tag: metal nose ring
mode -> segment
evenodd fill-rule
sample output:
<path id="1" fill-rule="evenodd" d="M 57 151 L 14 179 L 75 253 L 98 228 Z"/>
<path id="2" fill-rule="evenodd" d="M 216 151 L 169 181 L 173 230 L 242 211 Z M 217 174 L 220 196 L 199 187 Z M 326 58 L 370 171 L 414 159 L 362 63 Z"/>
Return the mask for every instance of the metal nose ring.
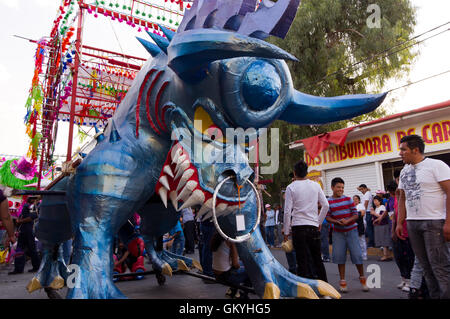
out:
<path id="1" fill-rule="evenodd" d="M 233 176 L 228 176 L 218 184 L 214 191 L 212 203 L 212 215 L 214 224 L 218 232 L 225 240 L 236 243 L 240 243 L 245 241 L 249 239 L 254 231 L 256 230 L 260 222 L 261 212 L 261 200 L 256 187 L 248 178 L 246 180 L 250 185 L 255 193 L 257 201 L 257 219 L 253 228 L 248 233 L 241 236 L 237 236 L 236 238 L 232 238 L 228 236 L 223 232 L 218 223 L 217 218 L 215 207 L 216 207 L 216 203 L 217 195 L 220 189 L 225 182 L 229 179 L 233 178 Z"/>

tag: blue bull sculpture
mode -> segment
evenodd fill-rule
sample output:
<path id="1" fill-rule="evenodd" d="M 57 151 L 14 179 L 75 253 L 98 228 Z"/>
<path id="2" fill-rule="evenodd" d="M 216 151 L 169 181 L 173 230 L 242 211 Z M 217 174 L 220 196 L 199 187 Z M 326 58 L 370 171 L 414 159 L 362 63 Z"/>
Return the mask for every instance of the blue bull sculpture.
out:
<path id="1" fill-rule="evenodd" d="M 97 145 L 84 159 L 73 174 L 62 179 L 52 190 L 65 190 L 67 195 L 44 196 L 36 234 L 43 245 L 43 257 L 40 270 L 28 285 L 29 292 L 44 287 L 58 289 L 68 284 L 67 298 L 125 298 L 113 282 L 113 238 L 135 211 L 143 218 L 141 230 L 147 254 L 155 270 L 169 275 L 176 270 L 200 266 L 191 259 L 155 249 L 156 240 L 174 226 L 182 208 L 198 205 L 200 215 L 207 219 L 212 216 L 213 193 L 217 192 L 214 207 L 221 229 L 232 238 L 249 233 L 257 221 L 257 196 L 250 184 L 255 175 L 247 160 L 246 148 L 223 136 L 227 128 L 258 129 L 267 127 L 276 119 L 300 125 L 327 123 L 347 119 L 372 111 L 382 103 L 386 95 L 353 95 L 329 98 L 311 96 L 295 90 L 285 60 L 297 60 L 292 55 L 263 40 L 270 35 L 284 37 L 294 19 L 300 0 L 261 1 L 249 0 L 195 0 L 191 9 L 187 11 L 176 33 L 161 27 L 166 37 L 149 33 L 156 44 L 139 39 L 152 56 L 142 68 L 125 98 L 101 135 L 97 136 Z M 263 298 L 295 297 L 315 298 L 322 296 L 341 297 L 331 285 L 321 281 L 295 276 L 278 263 L 266 246 L 257 228 L 247 240 L 237 244 L 239 255 L 249 274 L 256 293 Z M 62 259 L 60 244 L 71 237 L 75 239 L 72 264 L 79 268 L 68 283 L 70 272 Z M 245 217 L 245 231 L 236 229 L 236 213 Z M 247 139 L 247 146 L 258 136 L 250 134 Z M 216 186 L 228 177 L 219 190 Z"/>

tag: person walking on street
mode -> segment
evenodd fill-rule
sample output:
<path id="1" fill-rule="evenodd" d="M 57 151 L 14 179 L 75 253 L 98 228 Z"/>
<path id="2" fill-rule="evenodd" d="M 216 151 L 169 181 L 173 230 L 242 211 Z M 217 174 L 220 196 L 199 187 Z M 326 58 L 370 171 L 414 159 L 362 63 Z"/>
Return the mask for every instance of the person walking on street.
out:
<path id="1" fill-rule="evenodd" d="M 431 299 L 450 298 L 449 284 L 450 276 L 450 255 L 449 251 L 450 231 L 450 169 L 447 164 L 439 160 L 424 157 L 425 145 L 423 139 L 417 135 L 404 136 L 400 141 L 400 155 L 405 165 L 400 174 L 399 188 L 400 192 L 399 201 L 399 214 L 396 229 L 396 234 L 400 239 L 404 239 L 403 221 L 407 219 L 407 230 L 413 250 L 423 270 Z"/>
<path id="2" fill-rule="evenodd" d="M 280 248 L 283 241 L 282 230 L 283 211 L 281 209 L 279 204 L 274 204 L 275 218 L 275 247 Z"/>
<path id="3" fill-rule="evenodd" d="M 199 247 L 200 263 L 202 268 L 202 272 L 204 275 L 214 277 L 213 267 L 212 269 L 213 256 L 210 245 L 211 240 L 216 230 L 213 222 L 211 218 L 200 221 L 200 238 Z M 208 280 L 204 280 L 205 283 L 212 283 Z"/>
<path id="4" fill-rule="evenodd" d="M 30 256 L 32 265 L 33 268 L 28 271 L 31 272 L 36 272 L 39 268 L 41 261 L 36 248 L 35 236 L 33 230 L 34 220 L 38 217 L 34 205 L 35 199 L 32 197 L 28 197 L 19 218 L 16 222 L 19 226 L 19 236 L 18 236 L 14 270 L 7 274 L 12 275 L 19 274 L 24 272 L 26 261 L 26 255 Z"/>
<path id="5" fill-rule="evenodd" d="M 370 212 L 373 207 L 373 198 L 372 194 L 370 190 L 367 186 L 366 184 L 362 184 L 357 188 L 363 195 L 362 202 L 364 206 L 364 208 L 366 212 L 366 237 L 368 238 L 367 247 L 375 247 L 374 228 L 373 223 L 372 216 Z"/>
<path id="6" fill-rule="evenodd" d="M 308 266 L 312 265 L 313 270 L 320 280 L 327 281 L 326 271 L 322 261 L 321 252 L 320 227 L 326 216 L 329 206 L 326 198 L 319 184 L 306 178 L 309 166 L 302 160 L 295 164 L 294 169 L 294 176 L 295 180 L 289 185 L 286 190 L 284 218 L 284 241 L 288 241 L 290 233 L 292 232 L 292 240 L 296 255 L 297 263 L 297 274 L 302 277 L 309 278 L 314 278 Z M 320 214 L 318 212 L 318 202 L 321 206 Z"/>
<path id="7" fill-rule="evenodd" d="M 396 236 L 395 231 L 398 215 L 398 202 L 397 189 L 398 185 L 396 181 L 392 181 L 387 185 L 387 189 L 390 195 L 394 200 L 393 208 L 394 214 L 392 220 L 392 226 L 391 233 L 393 252 L 395 260 L 400 272 L 401 277 L 401 281 L 397 288 L 401 289 L 406 292 L 410 292 L 411 280 L 411 272 L 413 268 L 415 256 L 411 246 L 407 234 L 407 230 L 405 233 L 405 239 L 403 240 Z M 405 231 L 406 229 L 406 222 L 405 220 L 404 225 Z M 398 177 L 400 173 L 398 170 Z"/>
<path id="8" fill-rule="evenodd" d="M 382 205 L 383 199 L 378 195 L 373 198 L 373 202 L 376 208 L 371 210 L 372 218 L 374 227 L 375 243 L 377 247 L 382 247 L 383 255 L 379 261 L 389 261 L 393 259 L 389 255 L 389 248 L 391 245 L 391 239 L 389 221 L 389 217 L 388 212 L 384 205 Z"/>
<path id="9" fill-rule="evenodd" d="M 344 195 L 344 180 L 338 176 L 331 181 L 331 188 L 333 192 L 332 196 L 328 198 L 329 206 L 329 211 L 326 218 L 328 222 L 334 224 L 332 243 L 333 248 L 332 253 L 332 262 L 338 265 L 340 280 L 339 284 L 341 292 L 347 292 L 348 290 L 345 278 L 345 267 L 347 256 L 347 249 L 349 250 L 352 262 L 356 267 L 360 277 L 359 278 L 364 292 L 369 291 L 364 273 L 363 263 L 361 249 L 359 243 L 357 225 L 358 214 L 353 201 L 350 197 Z"/>
<path id="10" fill-rule="evenodd" d="M 169 237 L 172 242 L 171 243 L 171 252 L 177 255 L 182 255 L 184 250 L 185 244 L 185 239 L 182 227 L 181 226 L 181 222 L 177 221 L 176 225 L 169 231 Z"/>
<path id="11" fill-rule="evenodd" d="M 330 256 L 329 237 L 330 225 L 325 218 L 322 223 L 320 232 L 321 238 L 321 245 L 322 261 L 325 262 L 329 262 L 330 260 Z"/>
<path id="12" fill-rule="evenodd" d="M 267 239 L 267 245 L 270 247 L 275 247 L 274 234 L 275 236 L 274 230 L 275 232 L 275 220 L 276 216 L 275 215 L 275 211 L 272 209 L 270 204 L 266 204 L 265 206 L 266 210 L 266 216 L 265 227 Z"/>
<path id="13" fill-rule="evenodd" d="M 361 200 L 359 195 L 354 195 L 353 198 L 354 203 L 356 207 L 356 209 L 358 213 L 357 225 L 359 240 L 360 248 L 361 246 L 362 257 L 364 261 L 368 260 L 367 255 L 367 246 L 365 234 L 366 225 L 365 220 L 365 215 L 366 213 L 364 204 L 361 203 Z"/>
<path id="14" fill-rule="evenodd" d="M 181 210 L 183 225 L 183 230 L 185 238 L 185 253 L 188 254 L 192 254 L 194 253 L 195 245 L 195 226 L 194 215 L 192 209 L 189 207 L 182 210 Z"/>

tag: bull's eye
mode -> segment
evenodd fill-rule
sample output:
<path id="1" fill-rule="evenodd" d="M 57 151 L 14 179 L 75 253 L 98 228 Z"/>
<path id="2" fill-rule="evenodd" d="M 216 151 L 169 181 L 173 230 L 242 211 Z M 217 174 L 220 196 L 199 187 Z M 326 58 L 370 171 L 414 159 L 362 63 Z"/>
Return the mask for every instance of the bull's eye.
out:
<path id="1" fill-rule="evenodd" d="M 221 142 L 223 142 L 223 134 L 221 130 L 217 126 L 213 125 L 212 125 L 204 132 L 204 136 L 209 139 L 214 141 L 215 140 Z"/>
<path id="2" fill-rule="evenodd" d="M 256 111 L 261 111 L 266 109 L 273 105 L 279 97 L 281 89 L 281 80 L 276 68 L 272 64 L 259 60 L 261 61 L 256 61 L 250 64 L 245 73 L 242 79 L 242 95 L 249 108 Z"/>

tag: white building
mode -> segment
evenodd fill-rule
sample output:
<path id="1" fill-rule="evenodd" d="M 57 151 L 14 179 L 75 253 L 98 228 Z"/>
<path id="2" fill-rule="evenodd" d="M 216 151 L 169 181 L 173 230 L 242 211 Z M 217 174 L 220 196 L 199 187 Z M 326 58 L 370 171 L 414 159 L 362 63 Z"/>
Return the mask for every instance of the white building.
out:
<path id="1" fill-rule="evenodd" d="M 385 186 L 392 180 L 394 171 L 403 167 L 403 163 L 399 155 L 399 149 L 400 139 L 405 135 L 417 134 L 423 137 L 425 142 L 425 156 L 440 159 L 450 165 L 450 100 L 441 103 L 393 115 L 355 126 L 349 132 L 342 146 L 331 144 L 313 159 L 308 153 L 305 146 L 301 140 L 290 143 L 289 148 L 294 149 L 300 148 L 305 150 L 305 160 L 309 167 L 309 174 L 311 178 L 320 181 L 327 196 L 331 195 L 331 180 L 336 177 L 342 177 L 345 182 L 345 195 L 352 196 L 359 193 L 356 188 L 361 184 L 365 184 L 374 192 L 378 190 L 385 190 Z M 333 132 L 328 134 L 315 137 L 318 143 L 331 136 Z"/>

